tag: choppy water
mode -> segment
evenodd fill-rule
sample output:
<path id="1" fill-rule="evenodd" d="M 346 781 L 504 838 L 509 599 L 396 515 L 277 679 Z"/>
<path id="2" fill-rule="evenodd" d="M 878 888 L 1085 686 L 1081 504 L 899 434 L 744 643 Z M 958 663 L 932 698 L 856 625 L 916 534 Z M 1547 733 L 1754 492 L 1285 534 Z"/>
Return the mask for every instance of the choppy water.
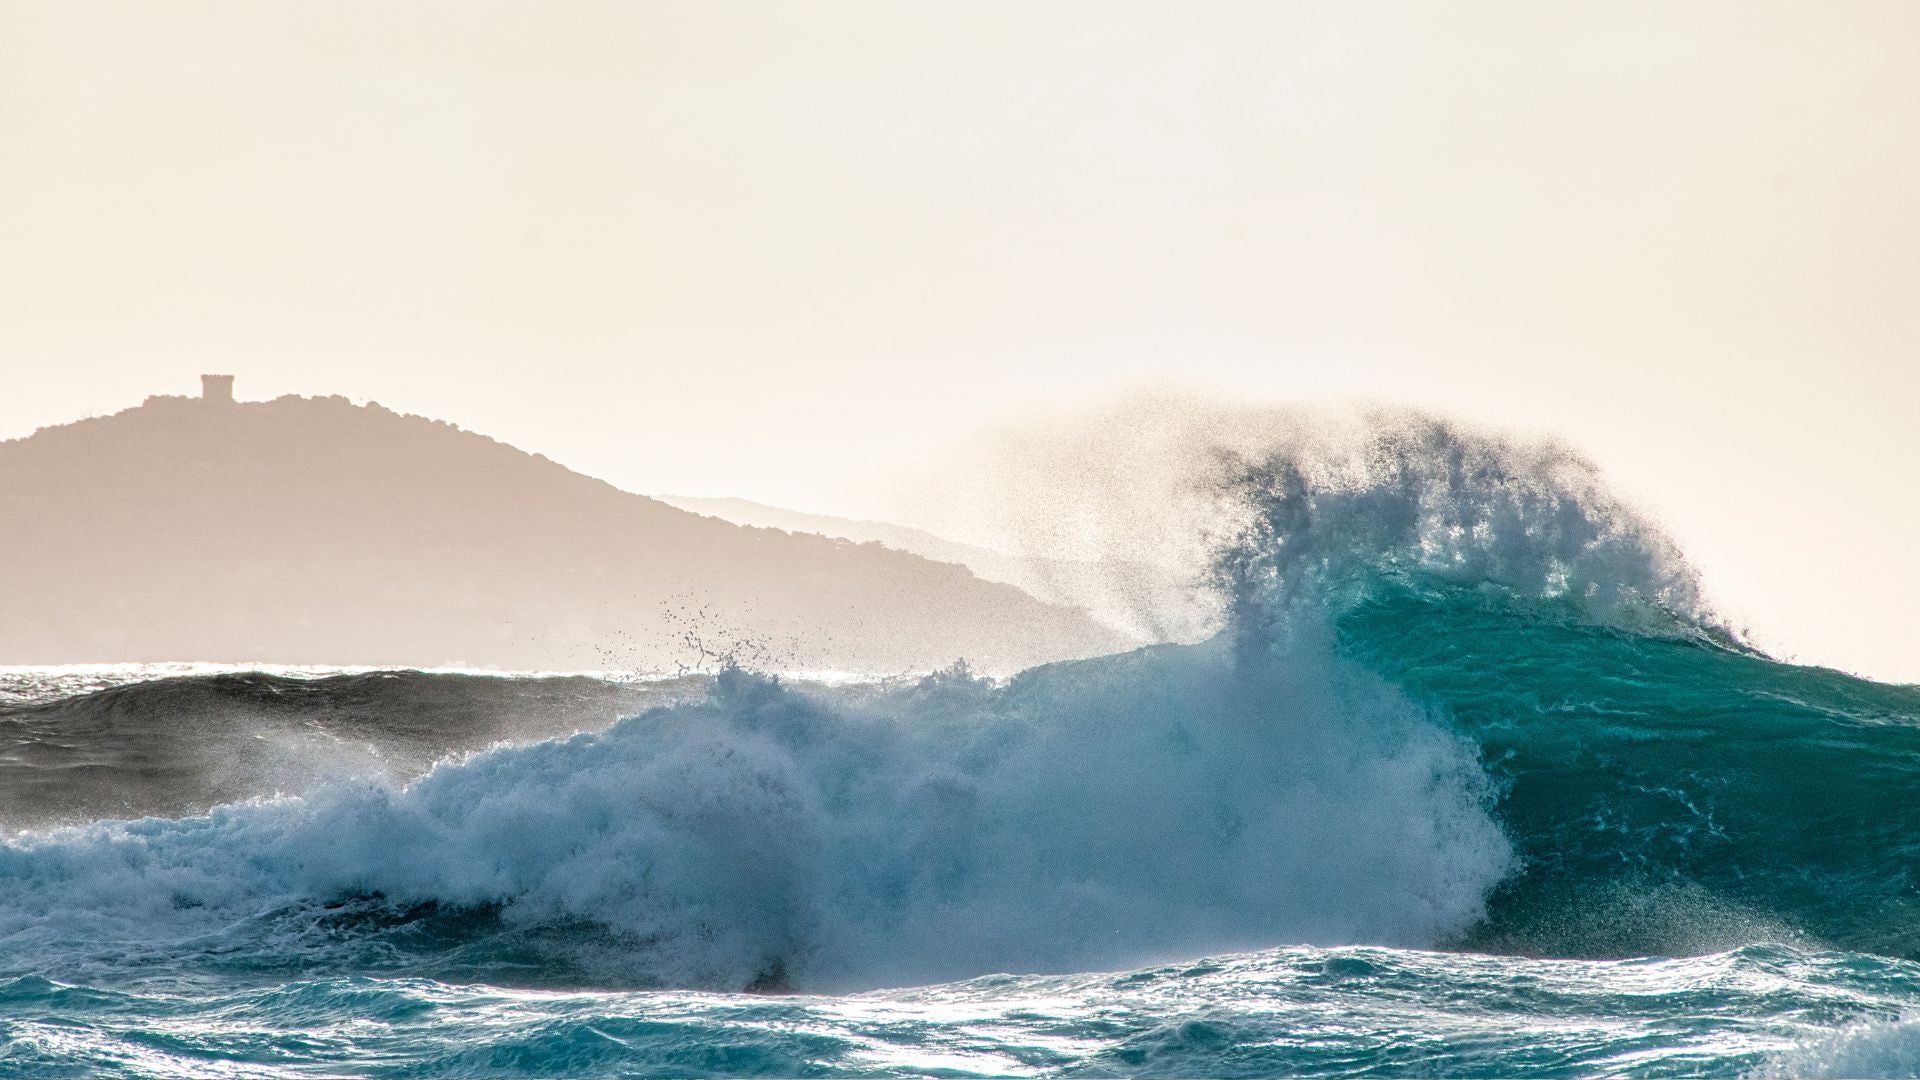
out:
<path id="1" fill-rule="evenodd" d="M 408 978 L 329 977 L 192 992 L 106 991 L 24 977 L 0 986 L 8 1039 L 0 1064 L 11 1075 L 34 1075 L 715 1076 L 1067 1076 L 1478 1075 L 1507 1076 L 1910 1075 L 1920 1049 L 1920 1029 L 1896 1019 L 1915 1003 L 1920 966 L 1858 955 L 1751 945 L 1731 952 L 1676 960 L 1548 961 L 1372 948 L 1267 950 L 1106 975 L 992 976 L 926 988 L 828 996 L 761 996 L 685 991 L 526 990 Z"/>
<path id="2" fill-rule="evenodd" d="M 12 830 L 0 853 L 0 1071 L 13 1075 L 1745 1075 L 1920 1073 L 1916 850 L 1920 803 L 1920 691 L 1770 661 L 1718 626 L 1672 547 L 1598 489 L 1577 463 L 1430 426 L 1381 435 L 1348 460 L 1280 454 L 1242 460 L 1221 481 L 1245 512 L 1222 537 L 1213 577 L 1228 616 L 1212 640 L 1030 670 L 1001 685 L 956 670 L 920 679 L 834 686 L 741 673 L 647 683 L 423 673 L 6 672 L 0 698 L 0 809 Z"/>

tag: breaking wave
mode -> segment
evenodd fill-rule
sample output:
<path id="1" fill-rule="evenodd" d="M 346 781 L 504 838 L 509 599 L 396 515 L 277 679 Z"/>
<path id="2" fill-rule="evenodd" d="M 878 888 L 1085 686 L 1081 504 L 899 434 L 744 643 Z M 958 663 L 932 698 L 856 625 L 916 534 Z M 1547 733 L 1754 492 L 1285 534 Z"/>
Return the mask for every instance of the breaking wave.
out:
<path id="1" fill-rule="evenodd" d="M 1676 548 L 1564 448 L 1481 436 L 1423 416 L 1380 414 L 1359 433 L 1290 432 L 1216 448 L 1202 471 L 1213 515 L 1209 575 L 1225 623 L 1209 640 L 1033 669 L 1000 686 L 956 669 L 904 684 L 815 689 L 733 669 L 716 676 L 703 699 L 648 708 L 604 730 L 448 758 L 412 782 L 366 775 L 188 817 L 109 821 L 18 835 L 0 849 L 0 930 L 6 970 L 125 977 L 132 954 L 145 972 L 392 972 L 501 981 L 774 989 L 876 987 L 1002 971 L 1081 971 L 1272 944 L 1384 944 L 1580 956 L 1715 951 L 1758 940 L 1804 940 L 1905 956 L 1918 952 L 1914 863 L 1920 692 L 1772 662 L 1717 622 Z"/>

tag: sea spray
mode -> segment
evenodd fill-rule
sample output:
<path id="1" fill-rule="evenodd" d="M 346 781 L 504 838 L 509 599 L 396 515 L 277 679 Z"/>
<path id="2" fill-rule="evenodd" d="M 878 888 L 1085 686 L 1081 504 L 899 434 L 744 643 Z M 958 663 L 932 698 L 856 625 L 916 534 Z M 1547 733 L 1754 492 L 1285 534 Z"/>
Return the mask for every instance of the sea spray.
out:
<path id="1" fill-rule="evenodd" d="M 1473 925 L 1510 859 L 1472 751 L 1378 680 L 1324 656 L 1286 657 L 1249 671 L 1213 649 L 1168 647 L 1101 662 L 1035 670 L 1001 688 L 956 677 L 832 703 L 737 669 L 721 673 L 707 702 L 650 711 L 599 733 L 450 760 L 403 789 L 365 780 L 327 787 L 303 797 L 221 807 L 208 817 L 101 824 L 24 836 L 0 851 L 0 929 L 31 971 L 135 948 L 175 956 L 266 912 L 259 932 L 277 941 L 295 920 L 343 903 L 489 912 L 484 932 L 512 932 L 517 965 L 535 927 L 591 927 L 592 956 L 578 955 L 573 931 L 545 938 L 561 968 L 624 984 L 743 987 L 777 968 L 794 986 L 872 986 L 1005 970 L 1073 970 L 1273 941 L 1434 944 Z M 321 970 L 344 962 L 320 947 L 299 960 Z"/>
<path id="2" fill-rule="evenodd" d="M 1210 579 L 1224 602 L 1229 630 L 1245 642 L 1264 643 L 1289 623 L 1320 629 L 1384 580 L 1408 578 L 1489 587 L 1515 598 L 1564 599 L 1585 618 L 1657 633 L 1678 628 L 1731 641 L 1709 607 L 1696 572 L 1666 534 L 1608 490 L 1594 465 L 1562 443 L 1513 441 L 1418 412 L 1374 410 L 1359 429 L 1310 427 L 1277 435 L 1274 445 L 1216 449 L 1208 482 L 1224 510 L 1212 552 Z"/>

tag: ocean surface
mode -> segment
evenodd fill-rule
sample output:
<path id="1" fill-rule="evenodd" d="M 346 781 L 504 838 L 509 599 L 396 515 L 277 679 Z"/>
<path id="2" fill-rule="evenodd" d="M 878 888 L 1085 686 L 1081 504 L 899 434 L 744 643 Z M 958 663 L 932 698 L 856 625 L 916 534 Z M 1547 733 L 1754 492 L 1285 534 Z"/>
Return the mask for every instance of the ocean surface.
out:
<path id="1" fill-rule="evenodd" d="M 829 682 L 734 669 L 676 678 L 135 666 L 0 671 L 0 1076 L 1916 1076 L 1920 1059 L 1920 691 L 1770 660 L 1715 618 L 1678 551 L 1568 459 L 1431 427 L 1374 439 L 1344 459 L 1281 452 L 1238 460 L 1220 482 L 1231 507 L 1203 581 L 1223 612 L 1212 637 L 984 680 L 961 667 L 920 677 Z"/>

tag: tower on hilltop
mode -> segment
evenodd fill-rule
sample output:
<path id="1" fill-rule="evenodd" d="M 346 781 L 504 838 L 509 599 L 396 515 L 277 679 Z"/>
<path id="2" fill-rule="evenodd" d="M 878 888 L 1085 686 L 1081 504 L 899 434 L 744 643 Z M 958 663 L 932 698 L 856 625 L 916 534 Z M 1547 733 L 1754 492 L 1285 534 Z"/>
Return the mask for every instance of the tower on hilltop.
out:
<path id="1" fill-rule="evenodd" d="M 230 404 L 234 402 L 233 392 L 234 376 L 229 374 L 201 374 L 203 401 L 219 404 Z"/>

